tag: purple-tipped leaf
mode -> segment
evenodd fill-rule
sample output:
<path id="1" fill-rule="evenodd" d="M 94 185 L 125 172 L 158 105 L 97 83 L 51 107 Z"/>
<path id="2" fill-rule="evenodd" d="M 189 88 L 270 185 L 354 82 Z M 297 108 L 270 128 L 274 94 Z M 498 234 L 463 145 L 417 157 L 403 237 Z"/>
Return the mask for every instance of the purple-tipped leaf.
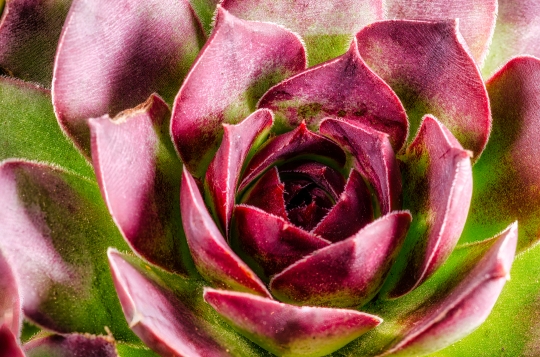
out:
<path id="1" fill-rule="evenodd" d="M 12 270 L 1 251 L 0 252 L 0 325 L 10 330 L 13 335 L 17 338 L 19 336 L 22 324 L 21 303 L 16 280 Z"/>
<path id="2" fill-rule="evenodd" d="M 435 0 L 427 1 L 405 0 L 385 0 L 385 14 L 387 19 L 419 20 L 430 21 L 445 20 L 459 18 L 459 30 L 466 42 L 473 58 L 481 66 L 490 46 L 497 16 L 500 12 L 500 5 L 501 1 L 499 0 L 499 12 L 497 12 L 497 0 L 478 0 L 474 1 L 462 0 Z M 490 50 L 493 51 L 493 45 Z"/>
<path id="3" fill-rule="evenodd" d="M 91 357 L 116 357 L 118 356 L 113 339 L 107 337 L 87 335 L 72 334 L 67 336 L 54 335 L 35 339 L 24 345 L 24 350 L 27 357 L 53 356 L 58 357 L 74 357 L 78 356 Z"/>
<path id="4" fill-rule="evenodd" d="M 337 144 L 326 138 L 307 129 L 306 123 L 302 122 L 295 130 L 278 136 L 273 139 L 268 141 L 254 156 L 249 163 L 246 169 L 240 185 L 239 190 L 243 190 L 258 176 L 271 166 L 294 158 L 314 156 L 326 159 L 342 167 L 345 163 L 346 157 L 344 152 Z"/>
<path id="5" fill-rule="evenodd" d="M 274 275 L 305 256 L 321 248 L 328 246 L 330 243 L 314 234 L 307 232 L 293 225 L 283 218 L 275 216 L 254 207 L 240 205 L 235 207 L 235 228 L 241 248 L 246 253 L 262 268 L 266 276 Z"/>
<path id="6" fill-rule="evenodd" d="M 468 241 L 476 240 L 480 232 L 484 235 L 493 235 L 496 231 L 504 229 L 505 224 L 510 220 L 518 220 L 520 227 L 520 236 L 518 244 L 518 251 L 522 251 L 537 243 L 540 238 L 540 192 L 537 188 L 540 184 L 540 143 L 538 139 L 540 135 L 540 59 L 525 56 L 513 59 L 509 62 L 487 82 L 493 113 L 493 128 L 489 144 L 486 149 L 486 155 L 474 168 L 475 189 L 471 205 L 471 209 L 465 230 L 463 240 Z"/>
<path id="7" fill-rule="evenodd" d="M 282 218 L 286 220 L 288 219 L 283 194 L 284 196 L 284 186 L 280 180 L 278 169 L 275 167 L 266 172 L 247 192 L 244 196 L 242 203 L 257 207 L 268 213 Z"/>
<path id="8" fill-rule="evenodd" d="M 18 342 L 16 335 L 7 324 L 0 324 L 0 357 L 26 357 L 20 346 Z"/>
<path id="9" fill-rule="evenodd" d="M 362 177 L 356 170 L 352 170 L 344 190 L 341 194 L 338 201 L 330 211 L 319 223 L 312 232 L 332 242 L 337 242 L 345 239 L 356 233 L 367 224 L 373 220 L 374 216 L 370 192 Z"/>
<path id="10" fill-rule="evenodd" d="M 92 157 L 97 179 L 104 199 L 115 222 L 134 251 L 151 262 L 171 271 L 184 272 L 185 266 L 182 257 L 181 243 L 184 238 L 180 224 L 179 203 L 179 178 L 182 167 L 168 139 L 168 126 L 170 111 L 166 103 L 154 93 L 146 102 L 132 109 L 123 112 L 113 119 L 107 116 L 89 121 L 91 136 Z"/>
<path id="11" fill-rule="evenodd" d="M 407 137 L 408 131 L 408 123 L 405 111 L 399 99 L 389 86 L 368 68 L 360 56 L 356 39 L 353 39 L 349 49 L 344 55 L 315 67 L 309 69 L 280 83 L 272 88 L 261 98 L 258 107 L 272 109 L 276 114 L 276 124 L 289 129 L 297 127 L 301 122 L 305 121 L 309 128 L 315 131 L 319 126 L 321 121 L 328 116 L 337 117 L 342 120 L 370 127 L 388 134 L 393 147 L 397 150 L 401 148 Z"/>
<path id="12" fill-rule="evenodd" d="M 51 84 L 55 54 L 61 31 L 72 1 L 68 0 L 9 0 L 4 4 L 4 0 L 0 4 L 0 10 L 4 6 L 0 21 L 0 73 L 17 77 L 27 81 L 37 82 L 49 89 Z"/>
<path id="13" fill-rule="evenodd" d="M 229 223 L 235 202 L 236 190 L 241 172 L 242 166 L 255 142 L 263 140 L 265 136 L 268 132 L 273 122 L 273 116 L 271 111 L 263 109 L 255 112 L 248 117 L 242 122 L 236 125 L 223 124 L 224 132 L 223 139 L 219 148 L 206 173 L 205 188 L 209 192 L 213 207 L 227 236 L 228 234 Z"/>
<path id="14" fill-rule="evenodd" d="M 419 126 L 423 115 L 429 113 L 437 117 L 453 134 L 462 144 L 464 148 L 472 151 L 475 159 L 479 157 L 487 142 L 491 123 L 491 118 L 487 93 L 477 66 L 463 45 L 463 40 L 457 29 L 457 21 L 430 22 L 396 20 L 376 23 L 366 27 L 356 35 L 361 56 L 373 71 L 389 84 L 403 102 L 411 122 L 411 131 L 415 132 Z"/>
<path id="15" fill-rule="evenodd" d="M 230 248 L 206 208 L 204 202 L 194 179 L 188 171 L 184 168 L 181 189 L 181 206 L 182 220 L 187 240 L 196 268 L 203 277 L 214 285 L 235 290 L 245 291 L 264 296 L 270 296 L 265 286 L 255 274 Z"/>
<path id="16" fill-rule="evenodd" d="M 491 75 L 513 57 L 526 54 L 540 57 L 540 2 L 533 0 L 498 0 L 498 9 L 497 20 L 489 53 L 483 69 L 483 73 L 486 77 Z"/>
<path id="17" fill-rule="evenodd" d="M 89 131 L 85 120 L 108 114 L 112 117 L 121 111 L 135 106 L 144 101 L 155 91 L 171 103 L 204 40 L 202 30 L 187 0 L 119 0 L 112 2 L 101 0 L 88 1 L 74 0 L 64 27 L 56 55 L 52 90 L 54 107 L 60 124 L 87 156 L 89 156 Z"/>
<path id="18" fill-rule="evenodd" d="M 378 197 L 380 209 L 382 215 L 386 214 L 393 210 L 401 209 L 401 193 L 402 189 L 400 171 L 388 135 L 370 128 L 358 126 L 335 119 L 327 119 L 321 123 L 320 132 L 334 140 L 350 152 L 354 160 L 354 166 L 367 180 L 373 187 Z"/>
<path id="19" fill-rule="evenodd" d="M 389 296 L 396 297 L 403 295 L 412 290 L 428 278 L 445 262 L 458 242 L 466 221 L 471 200 L 473 179 L 469 152 L 463 149 L 460 144 L 444 126 L 432 116 L 427 115 L 423 120 L 420 130 L 403 157 L 403 179 L 407 184 L 404 194 L 405 206 L 415 217 L 403 251 L 393 272 L 392 281 L 394 285 Z"/>
<path id="20" fill-rule="evenodd" d="M 270 287 L 274 296 L 283 301 L 299 305 L 350 307 L 362 305 L 372 299 L 381 287 L 397 256 L 407 233 L 411 220 L 411 215 L 404 211 L 397 211 L 389 214 L 369 224 L 352 237 L 319 250 L 307 257 L 297 262 L 273 277 L 270 283 Z"/>
<path id="21" fill-rule="evenodd" d="M 118 340 L 129 340 L 134 338 L 121 317 L 121 312 L 116 296 L 109 293 L 113 287 L 103 254 L 107 246 L 113 245 L 124 249 L 128 248 L 107 214 L 107 210 L 101 200 L 98 186 L 78 176 L 46 165 L 22 161 L 5 161 L 0 166 L 0 195 L 2 202 L 0 213 L 1 250 L 12 269 L 19 286 L 19 291 L 25 316 L 40 326 L 59 333 L 82 332 L 97 334 L 104 333 L 103 326 L 107 326 Z"/>
<path id="22" fill-rule="evenodd" d="M 314 357 L 323 356 L 333 352 L 380 324 L 382 320 L 378 317 L 353 310 L 311 307 L 298 307 L 277 302 L 248 294 L 206 288 L 204 294 L 205 300 L 230 324 L 242 334 L 271 352 L 279 356 L 305 356 Z"/>
<path id="23" fill-rule="evenodd" d="M 216 22 L 213 32 L 190 71 L 175 100 L 171 129 L 172 136 L 178 151 L 188 169 L 197 177 L 202 177 L 207 167 L 217 150 L 223 132 L 222 123 L 234 124 L 240 122 L 255 110 L 255 104 L 265 91 L 273 85 L 305 68 L 305 51 L 298 37 L 285 29 L 273 24 L 240 20 L 222 8 L 218 6 Z"/>
<path id="24" fill-rule="evenodd" d="M 224 325 L 217 314 L 202 299 L 203 293 L 200 281 L 188 280 L 179 276 L 165 273 L 156 268 L 151 268 L 138 259 L 111 249 L 107 253 L 115 285 L 125 316 L 131 327 L 147 346 L 163 356 L 214 356 L 218 357 L 231 356 L 254 357 L 259 356 L 257 348 Z"/>
<path id="25" fill-rule="evenodd" d="M 514 259 L 517 241 L 517 223 L 514 223 L 493 239 L 493 245 L 455 288 L 454 288 L 443 298 L 429 303 L 414 312 L 403 321 L 405 327 L 397 340 L 382 356 L 416 356 L 428 354 L 445 347 L 461 339 L 469 334 L 482 324 L 491 311 L 502 289 L 509 277 L 510 269 Z"/>
<path id="26" fill-rule="evenodd" d="M 383 18 L 383 1 L 377 0 L 358 1 L 354 0 L 343 0 L 327 2 L 312 0 L 289 1 L 285 0 L 225 0 L 220 4 L 226 9 L 238 17 L 249 20 L 273 22 L 284 26 L 300 35 L 306 43 L 310 65 L 314 65 L 343 54 L 346 50 L 352 36 L 364 26 L 372 22 Z"/>

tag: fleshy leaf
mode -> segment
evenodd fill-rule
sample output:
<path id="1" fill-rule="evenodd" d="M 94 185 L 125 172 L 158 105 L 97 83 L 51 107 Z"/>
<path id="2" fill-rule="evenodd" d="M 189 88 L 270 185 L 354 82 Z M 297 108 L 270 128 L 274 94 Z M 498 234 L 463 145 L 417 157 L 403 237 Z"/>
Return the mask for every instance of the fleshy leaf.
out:
<path id="1" fill-rule="evenodd" d="M 188 171 L 184 168 L 181 189 L 181 206 L 182 220 L 188 244 L 196 267 L 200 274 L 207 280 L 215 285 L 235 290 L 246 291 L 264 296 L 271 296 L 265 286 L 256 275 L 230 248 L 206 208 L 204 202 L 194 179 Z"/>
<path id="2" fill-rule="evenodd" d="M 75 148 L 71 142 L 65 137 L 59 127 L 52 107 L 50 91 L 33 84 L 10 78 L 0 76 L 0 160 L 15 157 L 32 160 L 49 162 L 67 169 L 73 170 L 86 177 L 93 177 L 93 171 L 91 167 Z"/>
<path id="3" fill-rule="evenodd" d="M 187 0 L 118 0 L 111 3 L 105 0 L 74 0 L 61 36 L 56 56 L 52 88 L 54 108 L 60 124 L 88 157 L 90 141 L 86 119 L 108 114 L 112 117 L 121 111 L 133 107 L 146 100 L 151 93 L 157 92 L 170 104 L 204 41 L 203 32 Z"/>
<path id="4" fill-rule="evenodd" d="M 401 178 L 399 169 L 394 152 L 389 140 L 388 135 L 366 127 L 356 126 L 349 123 L 334 119 L 327 119 L 321 123 L 320 133 L 329 137 L 337 142 L 349 151 L 354 159 L 354 166 L 368 181 L 373 187 L 378 197 L 380 210 L 383 216 L 393 210 L 401 209 Z"/>
<path id="5" fill-rule="evenodd" d="M 314 228 L 313 233 L 333 242 L 337 242 L 345 239 L 356 233 L 367 224 L 373 220 L 373 209 L 371 201 L 371 194 L 361 175 L 354 169 L 351 172 L 343 193 L 341 193 L 339 200 L 319 224 Z"/>
<path id="6" fill-rule="evenodd" d="M 497 16 L 497 0 L 463 1 L 465 0 L 435 0 L 427 1 L 405 0 L 385 0 L 385 13 L 387 19 L 393 19 L 435 21 L 445 20 L 459 18 L 459 29 L 464 38 L 473 57 L 479 65 L 481 67 L 491 42 Z M 499 17 L 500 15 L 500 4 L 499 6 Z"/>
<path id="7" fill-rule="evenodd" d="M 198 18 L 199 19 L 206 34 L 210 34 L 211 30 L 213 17 L 216 7 L 220 0 L 189 0 Z"/>
<path id="8" fill-rule="evenodd" d="M 271 166 L 277 164 L 281 163 L 289 159 L 299 159 L 307 157 L 323 159 L 329 160 L 339 166 L 344 166 L 346 158 L 344 151 L 337 144 L 326 138 L 307 129 L 305 123 L 301 123 L 296 129 L 288 133 L 280 135 L 268 141 L 253 157 L 246 168 L 240 185 L 239 190 L 243 190 L 258 176 Z"/>
<path id="9" fill-rule="evenodd" d="M 218 218 L 227 236 L 230 221 L 235 201 L 236 189 L 240 176 L 242 167 L 253 145 L 257 142 L 262 140 L 269 131 L 273 121 L 273 116 L 271 111 L 264 109 L 256 111 L 239 124 L 235 125 L 223 124 L 224 130 L 223 139 L 219 148 L 206 173 L 205 188 L 210 195 L 212 204 Z"/>
<path id="10" fill-rule="evenodd" d="M 99 336 L 73 334 L 64 336 L 56 335 L 35 339 L 23 346 L 27 357 L 49 357 L 47 356 L 64 357 L 80 356 L 91 357 L 118 357 L 113 340 Z"/>
<path id="11" fill-rule="evenodd" d="M 235 207 L 234 223 L 241 249 L 262 268 L 265 275 L 270 276 L 283 270 L 288 266 L 309 254 L 321 248 L 328 246 L 329 242 L 315 235 L 293 225 L 283 218 L 275 216 L 254 207 L 244 205 L 240 205 Z"/>
<path id="12" fill-rule="evenodd" d="M 240 122 L 256 109 L 255 104 L 265 91 L 273 85 L 305 68 L 305 52 L 302 44 L 297 36 L 281 27 L 273 24 L 240 20 L 218 6 L 216 22 L 213 32 L 192 68 L 175 100 L 171 128 L 171 132 L 177 149 L 184 163 L 195 177 L 202 177 L 207 167 L 217 150 L 223 131 L 221 123 L 233 124 Z"/>
<path id="13" fill-rule="evenodd" d="M 217 315 L 202 299 L 202 285 L 200 281 L 189 280 L 149 267 L 139 260 L 110 249 L 108 253 L 109 261 L 115 284 L 125 315 L 131 327 L 146 344 L 161 355 L 172 356 L 236 356 L 257 357 L 266 355 L 248 341 L 230 330 Z"/>
<path id="14" fill-rule="evenodd" d="M 369 224 L 352 237 L 319 250 L 307 257 L 290 266 L 282 272 L 274 276 L 270 283 L 270 287 L 274 296 L 283 301 L 294 304 L 324 306 L 350 307 L 362 305 L 372 299 L 381 287 L 390 269 L 398 254 L 407 233 L 411 220 L 411 215 L 404 211 L 395 211 Z"/>
<path id="15" fill-rule="evenodd" d="M 10 328 L 7 324 L 0 323 L 0 357 L 25 357 L 24 353 L 17 342 L 17 338 L 14 332 Z"/>
<path id="16" fill-rule="evenodd" d="M 353 35 L 366 25 L 383 18 L 383 2 L 379 0 L 358 1 L 354 0 L 344 0 L 328 2 L 313 0 L 290 1 L 286 0 L 222 0 L 222 6 L 233 14 L 244 19 L 256 21 L 266 21 L 280 24 L 300 35 L 306 43 L 310 67 L 343 54 L 346 50 Z"/>
<path id="17" fill-rule="evenodd" d="M 154 94 L 144 103 L 132 109 L 123 112 L 111 120 L 108 115 L 89 121 L 93 164 L 103 197 L 115 222 L 126 240 L 136 252 L 149 261 L 171 271 L 185 272 L 186 268 L 183 257 L 183 251 L 188 255 L 187 246 L 181 246 L 185 239 L 180 223 L 179 200 L 179 179 L 182 167 L 168 136 L 168 128 L 170 113 L 168 106 L 161 98 Z"/>
<path id="18" fill-rule="evenodd" d="M 230 324 L 243 335 L 277 355 L 286 357 L 301 356 L 312 357 L 323 356 L 340 348 L 361 335 L 380 324 L 382 320 L 378 317 L 353 310 L 311 307 L 298 307 L 281 303 L 249 294 L 205 288 L 204 299 Z"/>
<path id="19" fill-rule="evenodd" d="M 283 196 L 284 192 L 284 185 L 281 183 L 277 168 L 275 167 L 266 172 L 247 192 L 243 198 L 242 203 L 257 207 L 271 214 L 287 220 L 288 219 L 284 200 Z"/>
<path id="20" fill-rule="evenodd" d="M 97 185 L 78 176 L 46 165 L 19 161 L 6 161 L 0 167 L 0 195 L 3 207 L 0 211 L 0 230 L 2 234 L 0 248 L 12 268 L 17 281 L 25 315 L 40 326 L 60 333 L 81 332 L 102 334 L 106 325 L 118 340 L 133 341 L 134 337 L 123 319 L 103 253 L 107 246 L 112 245 L 125 249 L 126 245 L 110 219 L 106 208 L 102 202 Z"/>
<path id="21" fill-rule="evenodd" d="M 5 5 L 0 22 L 0 73 L 8 74 L 27 81 L 37 82 L 50 89 L 52 79 L 53 67 L 56 49 L 62 28 L 72 1 L 68 0 L 29 1 L 25 0 L 8 0 Z M 3 1 L 0 1 L 0 13 L 2 10 Z"/>
<path id="22" fill-rule="evenodd" d="M 357 34 L 358 45 L 361 56 L 373 71 L 384 79 L 401 99 L 409 117 L 412 132 L 416 132 L 424 114 L 433 114 L 445 125 L 462 144 L 464 148 L 472 151 L 475 159 L 479 157 L 487 142 L 491 123 L 489 104 L 486 90 L 477 66 L 463 45 L 463 40 L 457 29 L 457 21 L 428 22 L 396 20 L 376 23 L 365 28 Z"/>
<path id="23" fill-rule="evenodd" d="M 296 176 L 305 177 L 321 188 L 335 200 L 338 200 L 340 195 L 343 191 L 345 184 L 345 180 L 339 172 L 324 164 L 314 161 L 303 161 L 295 161 L 279 166 L 279 172 L 281 177 Z"/>
<path id="24" fill-rule="evenodd" d="M 349 49 L 344 55 L 315 67 L 306 70 L 280 83 L 272 88 L 261 98 L 258 107 L 272 109 L 276 116 L 276 125 L 280 130 L 296 128 L 303 120 L 311 130 L 316 131 L 323 119 L 329 116 L 337 117 L 342 120 L 364 125 L 389 134 L 393 147 L 399 150 L 407 138 L 408 123 L 405 111 L 399 99 L 389 86 L 367 67 L 359 54 L 357 40 L 353 39 Z"/>
<path id="25" fill-rule="evenodd" d="M 540 2 L 533 0 L 498 0 L 498 9 L 497 20 L 489 53 L 482 71 L 486 78 L 491 75 L 511 58 L 515 56 L 528 54 L 540 57 Z"/>
<path id="26" fill-rule="evenodd" d="M 485 157 L 472 169 L 475 181 L 470 213 L 462 238 L 462 243 L 477 240 L 479 235 L 489 236 L 503 229 L 510 220 L 518 220 L 520 225 L 518 251 L 522 251 L 537 243 L 540 238 L 540 192 L 538 188 L 540 184 L 540 143 L 538 139 L 540 135 L 540 60 L 532 57 L 518 57 L 508 63 L 486 83 L 490 97 L 493 115 L 493 128 Z"/>
<path id="27" fill-rule="evenodd" d="M 402 160 L 403 181 L 407 183 L 404 194 L 404 207 L 411 210 L 414 219 L 402 252 L 392 271 L 389 283 L 391 287 L 390 296 L 395 297 L 403 295 L 412 290 L 428 278 L 444 263 L 455 247 L 459 239 L 466 221 L 471 200 L 473 179 L 469 152 L 463 149 L 459 143 L 445 127 L 432 116 L 427 115 L 423 120 L 417 136 L 408 148 Z"/>
<path id="28" fill-rule="evenodd" d="M 21 303 L 18 290 L 18 286 L 11 268 L 0 250 L 0 324 L 3 330 L 7 328 L 17 338 L 19 337 L 22 323 L 21 307 Z M 6 331 L 0 333 L 7 337 Z"/>
<path id="29" fill-rule="evenodd" d="M 419 356 L 441 349 L 461 339 L 469 334 L 482 324 L 491 311 L 502 289 L 509 277 L 510 270 L 514 257 L 517 241 L 517 224 L 513 224 L 498 236 L 494 238 L 496 242 L 462 281 L 444 298 L 428 306 L 424 306 L 409 316 L 406 321 L 406 328 L 400 333 L 401 337 L 381 356 Z"/>

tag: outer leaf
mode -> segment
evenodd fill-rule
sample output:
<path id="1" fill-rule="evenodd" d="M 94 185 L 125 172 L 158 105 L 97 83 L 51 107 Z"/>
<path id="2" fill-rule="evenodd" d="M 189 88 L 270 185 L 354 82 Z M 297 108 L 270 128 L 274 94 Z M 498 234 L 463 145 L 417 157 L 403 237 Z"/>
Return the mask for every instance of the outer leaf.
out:
<path id="1" fill-rule="evenodd" d="M 390 212 L 401 208 L 401 186 L 400 173 L 396 158 L 389 139 L 388 135 L 367 127 L 356 126 L 349 123 L 334 119 L 328 119 L 321 123 L 320 133 L 329 137 L 337 142 L 351 154 L 354 160 L 354 166 L 367 180 L 375 190 L 377 196 L 381 214 L 384 215 Z"/>
<path id="2" fill-rule="evenodd" d="M 161 355 L 170 356 L 238 356 L 255 357 L 268 355 L 231 330 L 202 299 L 202 286 L 200 281 L 188 280 L 175 275 L 167 274 L 156 268 L 151 268 L 138 259 L 121 254 L 112 249 L 108 251 L 109 260 L 117 291 L 126 317 L 132 328 L 148 346 Z"/>
<path id="3" fill-rule="evenodd" d="M 255 110 L 255 104 L 265 91 L 273 85 L 305 68 L 305 51 L 299 39 L 293 33 L 273 24 L 244 21 L 235 17 L 222 8 L 218 6 L 216 25 L 212 34 L 191 70 L 175 100 L 171 130 L 173 139 L 183 161 L 190 171 L 197 177 L 201 177 L 218 148 L 222 133 L 222 123 L 234 124 L 241 121 Z"/>
<path id="4" fill-rule="evenodd" d="M 540 184 L 540 144 L 537 139 L 540 134 L 540 117 L 539 113 L 540 103 L 540 60 L 530 57 L 520 57 L 511 61 L 487 82 L 493 113 L 493 128 L 490 141 L 486 150 L 486 156 L 474 168 L 475 184 L 470 215 L 462 238 L 463 242 L 476 240 L 479 234 L 487 235 L 504 228 L 505 222 L 518 219 L 520 226 L 519 252 L 537 243 L 540 238 L 540 192 L 537 188 Z"/>
<path id="5" fill-rule="evenodd" d="M 280 83 L 269 90 L 259 101 L 258 107 L 268 108 L 274 111 L 276 115 L 276 124 L 280 130 L 296 128 L 303 120 L 311 130 L 316 131 L 324 118 L 331 116 L 356 124 L 364 125 L 389 134 L 393 147 L 399 150 L 405 142 L 408 132 L 408 123 L 404 108 L 391 88 L 369 69 L 360 56 L 356 39 L 353 39 L 348 51 L 344 55 L 315 67 L 310 68 Z"/>
<path id="6" fill-rule="evenodd" d="M 235 290 L 246 291 L 264 296 L 271 296 L 265 286 L 255 274 L 230 248 L 206 208 L 195 181 L 188 171 L 184 169 L 182 180 L 181 195 L 181 205 L 182 219 L 188 244 L 196 267 L 200 274 L 207 280 L 215 285 Z"/>
<path id="7" fill-rule="evenodd" d="M 226 0 L 222 2 L 222 6 L 233 14 L 244 19 L 256 21 L 267 21 L 280 24 L 299 34 L 306 42 L 310 66 L 320 63 L 343 54 L 346 50 L 351 38 L 364 26 L 372 22 L 383 18 L 383 2 L 379 0 L 360 1 L 356 0 L 343 0 L 328 2 L 309 0 L 292 1 L 282 0 Z"/>
<path id="8" fill-rule="evenodd" d="M 239 332 L 277 355 L 286 357 L 299 356 L 307 356 L 312 357 L 323 356 L 336 350 L 383 322 L 378 317 L 353 310 L 310 307 L 298 307 L 284 304 L 249 294 L 217 290 L 206 288 L 204 295 L 205 300 L 213 307 Z"/>
<path id="9" fill-rule="evenodd" d="M 0 350 L 0 357 L 25 357 L 25 356 L 17 341 L 17 338 L 15 334 L 8 325 L 0 323 L 0 346 L 2 347 Z"/>
<path id="10" fill-rule="evenodd" d="M 424 118 L 417 136 L 408 148 L 403 158 L 403 181 L 407 183 L 404 194 L 404 206 L 411 210 L 414 220 L 403 249 L 397 262 L 392 271 L 388 286 L 391 287 L 390 296 L 395 297 L 403 295 L 414 289 L 436 271 L 445 261 L 456 246 L 466 221 L 472 194 L 473 179 L 469 152 L 463 149 L 459 143 L 445 127 L 433 117 L 428 115 Z"/>
<path id="11" fill-rule="evenodd" d="M 72 1 L 73 0 L 9 0 L 6 4 L 0 20 L 0 71 L 27 81 L 37 82 L 50 89 L 52 78 L 53 66 L 56 49 L 62 28 Z M 3 1 L 0 1 L 0 12 L 2 9 Z"/>
<path id="12" fill-rule="evenodd" d="M 58 357 L 70 357 L 74 356 L 97 357 L 118 357 L 113 340 L 98 336 L 72 334 L 66 336 L 54 335 L 42 338 L 35 339 L 23 346 L 27 357 L 47 357 L 51 356 Z"/>
<path id="13" fill-rule="evenodd" d="M 209 35 L 213 24 L 212 22 L 216 7 L 220 0 L 189 0 L 206 34 Z"/>
<path id="14" fill-rule="evenodd" d="M 477 66 L 463 45 L 463 40 L 457 29 L 457 21 L 435 22 L 403 21 L 396 20 L 376 23 L 365 28 L 357 34 L 359 50 L 362 57 L 370 67 L 388 83 L 401 99 L 411 122 L 411 129 L 414 133 L 419 126 L 422 116 L 429 113 L 437 117 L 453 134 L 466 149 L 473 151 L 474 159 L 478 158 L 487 142 L 491 121 L 490 112 L 487 94 Z"/>
<path id="15" fill-rule="evenodd" d="M 540 3 L 534 0 L 498 0 L 498 15 L 492 42 L 486 62 L 482 72 L 486 78 L 491 75 L 511 58 L 515 56 L 527 54 L 540 57 Z"/>
<path id="16" fill-rule="evenodd" d="M 435 0 L 429 1 L 407 0 L 387 0 L 385 3 L 385 10 L 386 18 L 391 19 L 419 20 L 432 21 L 443 20 L 459 18 L 459 29 L 468 45 L 472 56 L 481 67 L 490 45 L 497 17 L 497 0 L 463 1 L 465 0 Z"/>
<path id="17" fill-rule="evenodd" d="M 108 115 L 98 119 L 90 119 L 89 124 L 91 133 L 92 157 L 97 177 L 103 197 L 115 222 L 126 240 L 135 251 L 149 261 L 171 271 L 186 272 L 186 259 L 182 253 L 189 254 L 182 228 L 179 207 L 179 179 L 182 168 L 168 136 L 168 129 L 170 110 L 164 101 L 154 94 L 144 103 L 120 114 L 111 120 Z"/>
<path id="18" fill-rule="evenodd" d="M 280 300 L 297 305 L 351 307 L 360 306 L 372 299 L 381 287 L 396 259 L 407 233 L 411 220 L 411 216 L 408 212 L 400 211 L 395 211 L 369 224 L 352 237 L 319 250 L 292 265 L 272 278 L 270 285 L 272 293 Z"/>
<path id="19" fill-rule="evenodd" d="M 7 337 L 7 331 L 8 329 L 15 338 L 19 338 L 22 323 L 21 304 L 16 280 L 11 268 L 0 250 L 0 323 L 3 332 L 0 333 Z"/>
<path id="20" fill-rule="evenodd" d="M 94 175 L 90 165 L 84 159 L 69 140 L 62 133 L 55 118 L 51 102 L 50 91 L 30 83 L 0 76 L 0 160 L 15 157 L 24 158 L 30 160 L 45 161 L 72 170 L 87 177 L 93 177 Z"/>
<path id="21" fill-rule="evenodd" d="M 157 92 L 170 103 L 205 39 L 202 30 L 187 0 L 119 0 L 112 2 L 105 0 L 74 0 L 64 28 L 57 51 L 52 89 L 55 112 L 63 128 L 75 141 L 85 154 L 89 157 L 89 132 L 85 119 L 108 114 L 112 117 L 122 110 L 133 107 L 146 100 L 151 93 Z"/>
<path id="22" fill-rule="evenodd" d="M 106 266 L 106 259 L 103 253 L 106 246 L 111 244 L 123 248 L 127 246 L 108 217 L 107 211 L 102 203 L 97 185 L 75 175 L 41 164 L 16 161 L 6 161 L 0 167 L 0 195 L 2 202 L 0 213 L 0 247 L 13 270 L 17 280 L 25 314 L 29 319 L 46 328 L 63 333 L 76 332 L 103 333 L 106 325 L 118 340 L 132 340 L 133 336 L 121 318 L 121 313 Z"/>
<path id="23" fill-rule="evenodd" d="M 248 117 L 242 122 L 236 125 L 232 125 L 224 124 L 224 133 L 222 142 L 206 173 L 205 187 L 210 196 L 213 207 L 221 224 L 227 236 L 229 233 L 229 223 L 235 202 L 236 190 L 240 176 L 242 167 L 253 145 L 258 141 L 262 141 L 268 133 L 273 121 L 273 116 L 271 110 L 263 109 L 255 112 Z"/>

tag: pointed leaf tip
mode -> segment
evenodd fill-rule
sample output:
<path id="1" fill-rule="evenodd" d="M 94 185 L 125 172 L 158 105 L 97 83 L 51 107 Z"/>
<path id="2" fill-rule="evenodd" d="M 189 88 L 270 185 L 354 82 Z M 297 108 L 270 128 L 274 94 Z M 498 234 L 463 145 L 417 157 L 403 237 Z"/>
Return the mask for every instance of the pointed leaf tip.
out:
<path id="1" fill-rule="evenodd" d="M 380 324 L 383 320 L 375 316 L 353 310 L 311 307 L 299 307 L 281 303 L 249 294 L 205 288 L 204 299 L 230 324 L 243 335 L 275 354 L 281 356 L 303 356 L 316 357 L 326 355 L 340 348 Z"/>

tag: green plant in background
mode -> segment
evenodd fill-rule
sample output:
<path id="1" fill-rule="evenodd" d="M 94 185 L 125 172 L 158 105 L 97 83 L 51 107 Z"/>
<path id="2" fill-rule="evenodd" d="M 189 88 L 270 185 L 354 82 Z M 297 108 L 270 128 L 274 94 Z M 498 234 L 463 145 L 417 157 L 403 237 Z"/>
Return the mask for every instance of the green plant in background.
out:
<path id="1" fill-rule="evenodd" d="M 538 317 L 539 278 L 540 181 L 539 144 L 540 72 L 540 6 L 531 1 L 380 1 L 200 0 L 166 1 L 9 0 L 0 3 L 0 228 L 0 356 L 190 356 L 510 356 L 539 354 Z"/>

